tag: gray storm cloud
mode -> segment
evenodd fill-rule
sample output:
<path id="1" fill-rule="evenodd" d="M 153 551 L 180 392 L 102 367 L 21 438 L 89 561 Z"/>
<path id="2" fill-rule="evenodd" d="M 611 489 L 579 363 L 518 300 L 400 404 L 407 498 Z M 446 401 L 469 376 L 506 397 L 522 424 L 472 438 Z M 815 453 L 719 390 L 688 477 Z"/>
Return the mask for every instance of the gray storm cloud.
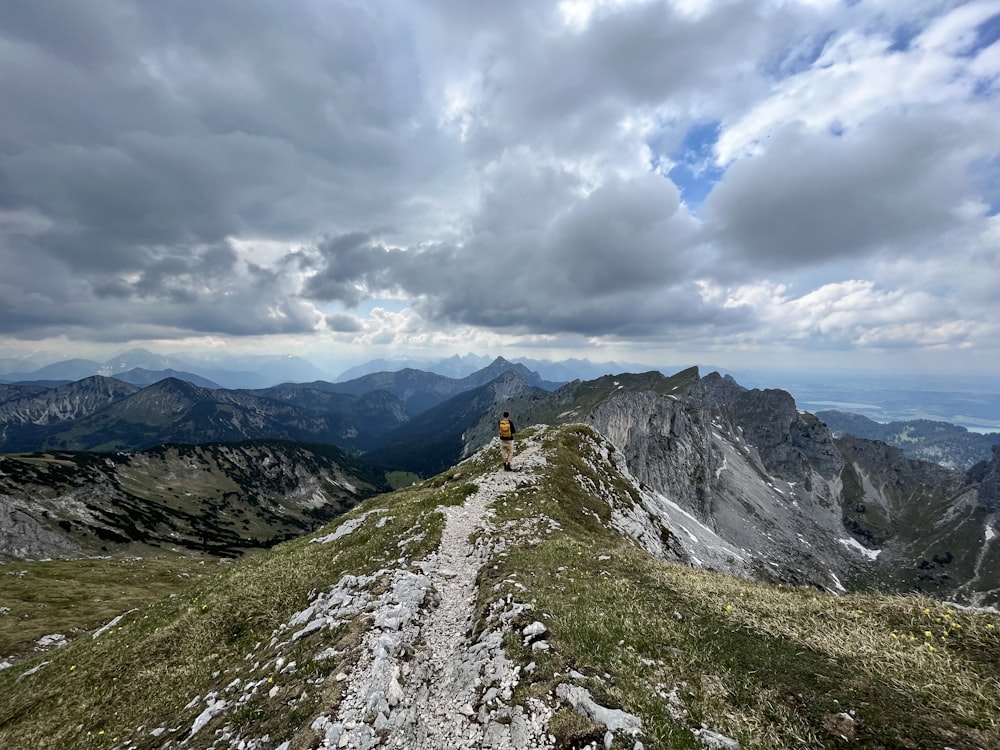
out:
<path id="1" fill-rule="evenodd" d="M 0 6 L 0 334 L 10 339 L 241 336 L 327 332 L 392 341 L 391 316 L 367 317 L 383 300 L 410 312 L 406 329 L 430 335 L 459 326 L 514 335 L 603 337 L 669 344 L 746 336 L 751 343 L 802 342 L 884 341 L 918 323 L 917 309 L 949 310 L 963 347 L 998 345 L 997 325 L 962 324 L 989 317 L 981 273 L 996 274 L 996 189 L 1000 150 L 996 2 L 775 3 L 762 0 L 692 3 L 426 2 L 212 2 L 52 4 L 13 0 Z M 839 293 L 844 307 L 861 298 L 846 293 L 854 279 L 897 303 L 891 328 L 858 335 L 853 315 L 842 329 L 801 326 L 805 302 Z M 952 256 L 948 286 L 931 268 L 943 246 Z"/>

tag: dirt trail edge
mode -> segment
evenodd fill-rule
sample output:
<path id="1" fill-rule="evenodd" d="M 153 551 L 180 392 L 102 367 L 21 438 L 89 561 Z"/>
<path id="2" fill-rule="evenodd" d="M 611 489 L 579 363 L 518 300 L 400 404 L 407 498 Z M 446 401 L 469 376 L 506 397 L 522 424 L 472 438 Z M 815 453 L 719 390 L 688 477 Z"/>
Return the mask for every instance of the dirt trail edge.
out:
<path id="1" fill-rule="evenodd" d="M 452 748 L 456 750 L 521 750 L 553 747 L 547 731 L 550 710 L 537 700 L 527 707 L 510 705 L 513 688 L 518 684 L 520 668 L 508 661 L 502 644 L 508 623 L 530 605 L 509 601 L 502 602 L 489 618 L 503 629 L 484 630 L 473 642 L 472 631 L 477 573 L 490 556 L 503 550 L 505 542 L 491 522 L 490 504 L 534 479 L 534 469 L 546 462 L 540 451 L 540 438 L 519 441 L 514 472 L 499 470 L 482 476 L 478 489 L 463 505 L 441 508 L 447 519 L 439 549 L 427 558 L 394 573 L 392 593 L 373 612 L 373 628 L 364 636 L 362 657 L 347 681 L 344 697 L 335 716 L 318 718 L 312 727 L 325 735 L 319 747 L 364 750 L 371 748 Z"/>

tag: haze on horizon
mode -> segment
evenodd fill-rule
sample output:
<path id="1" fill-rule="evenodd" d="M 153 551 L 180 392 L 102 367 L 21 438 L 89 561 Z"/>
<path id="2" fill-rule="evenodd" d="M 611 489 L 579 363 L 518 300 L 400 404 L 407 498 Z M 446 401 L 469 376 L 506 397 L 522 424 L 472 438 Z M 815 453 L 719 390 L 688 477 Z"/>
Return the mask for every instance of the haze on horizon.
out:
<path id="1" fill-rule="evenodd" d="M 289 2 L 41 3 L 17 0 L 0 5 L 0 357 L 103 358 L 136 346 L 154 351 L 294 354 L 335 370 L 379 357 L 435 358 L 470 352 L 554 360 L 577 357 L 651 364 L 997 376 L 1000 369 L 1000 0 L 642 0 Z"/>

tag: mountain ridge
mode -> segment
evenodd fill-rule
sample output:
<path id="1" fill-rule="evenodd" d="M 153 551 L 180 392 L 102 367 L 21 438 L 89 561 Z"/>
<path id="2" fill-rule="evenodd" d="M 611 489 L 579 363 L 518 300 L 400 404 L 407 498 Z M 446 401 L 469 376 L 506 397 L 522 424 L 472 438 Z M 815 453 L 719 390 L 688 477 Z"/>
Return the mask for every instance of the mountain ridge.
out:
<path id="1" fill-rule="evenodd" d="M 817 411 L 817 416 L 827 424 L 836 436 L 850 434 L 860 438 L 877 440 L 901 449 L 910 458 L 934 462 L 950 468 L 967 469 L 980 461 L 989 459 L 993 445 L 1000 443 L 1000 432 L 986 433 L 974 433 L 962 426 L 935 420 L 924 419 L 891 421 L 886 423 L 878 422 L 862 415 L 836 410 Z"/>
<path id="2" fill-rule="evenodd" d="M 0 672 L 0 742 L 43 750 L 68 747 L 274 749 L 400 746 L 412 748 L 611 748 L 787 750 L 843 747 L 945 747 L 972 750 L 1000 743 L 995 717 L 1000 709 L 996 664 L 1000 615 L 966 610 L 923 597 L 835 596 L 811 588 L 753 582 L 664 560 L 645 549 L 658 542 L 668 553 L 685 536 L 646 536 L 639 520 L 648 510 L 650 492 L 623 470 L 625 458 L 611 442 L 584 424 L 523 429 L 516 473 L 499 471 L 494 444 L 422 484 L 367 500 L 324 529 L 238 562 L 167 599 L 128 613 L 59 648 Z"/>
<path id="3" fill-rule="evenodd" d="M 989 490 L 990 467 L 967 473 L 915 462 L 865 443 L 836 438 L 819 418 L 799 410 L 790 394 L 778 389 L 746 389 L 731 377 L 690 368 L 668 377 L 657 371 L 574 381 L 552 392 L 529 385 L 514 367 L 482 387 L 467 390 L 411 418 L 395 394 L 379 389 L 360 397 L 328 391 L 324 385 L 289 386 L 264 392 L 209 391 L 178 380 L 164 380 L 71 424 L 61 433 L 71 437 L 73 428 L 105 448 L 120 448 L 126 439 L 147 444 L 239 437 L 342 440 L 346 433 L 355 454 L 387 471 L 405 471 L 417 478 L 444 470 L 495 440 L 495 422 L 502 410 L 511 410 L 517 425 L 587 423 L 605 437 L 626 457 L 627 470 L 652 491 L 661 532 L 694 541 L 685 559 L 708 555 L 716 568 L 732 573 L 841 591 L 874 585 L 889 590 L 918 590 L 940 596 L 960 596 L 968 604 L 995 604 L 1000 596 L 1000 579 L 989 568 L 1000 552 L 994 541 L 1000 519 L 976 498 Z M 343 399 L 363 420 L 362 399 L 380 420 L 377 432 L 353 432 L 354 417 L 306 409 Z M 920 497 L 919 507 L 905 500 Z"/>
<path id="4" fill-rule="evenodd" d="M 306 533 L 356 505 L 360 500 L 388 489 L 381 475 L 333 447 L 270 440 L 198 445 L 165 445 L 139 452 L 98 455 L 87 453 L 58 452 L 0 456 L 0 558 L 82 557 L 126 553 L 152 555 L 170 551 L 235 556 Z"/>
<path id="5" fill-rule="evenodd" d="M 318 381 L 301 384 L 288 383 L 264 389 L 242 390 L 210 388 L 175 377 L 167 377 L 141 388 L 99 375 L 51 389 L 38 385 L 0 385 L 0 451 L 27 451 L 40 449 L 103 450 L 143 449 L 159 443 L 275 438 L 331 443 L 347 451 L 367 451 L 378 446 L 386 435 L 416 416 L 464 392 L 480 387 L 508 371 L 540 387 L 554 387 L 523 367 L 497 357 L 488 367 L 459 380 L 417 371 L 378 374 L 341 384 Z M 94 391 L 110 394 L 104 401 L 86 396 Z M 83 406 L 71 409 L 65 404 L 82 402 Z M 23 416 L 29 412 L 42 417 Z"/>

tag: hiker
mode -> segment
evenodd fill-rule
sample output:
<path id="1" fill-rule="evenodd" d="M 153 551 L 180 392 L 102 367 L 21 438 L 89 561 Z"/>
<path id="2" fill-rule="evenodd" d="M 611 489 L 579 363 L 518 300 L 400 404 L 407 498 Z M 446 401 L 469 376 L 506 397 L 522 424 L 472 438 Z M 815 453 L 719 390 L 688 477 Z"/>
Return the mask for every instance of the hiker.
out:
<path id="1" fill-rule="evenodd" d="M 505 471 L 513 471 L 511 464 L 513 458 L 514 448 L 513 437 L 516 431 L 513 421 L 510 419 L 509 412 L 505 411 L 498 423 L 500 443 L 500 450 L 504 468 Z"/>

